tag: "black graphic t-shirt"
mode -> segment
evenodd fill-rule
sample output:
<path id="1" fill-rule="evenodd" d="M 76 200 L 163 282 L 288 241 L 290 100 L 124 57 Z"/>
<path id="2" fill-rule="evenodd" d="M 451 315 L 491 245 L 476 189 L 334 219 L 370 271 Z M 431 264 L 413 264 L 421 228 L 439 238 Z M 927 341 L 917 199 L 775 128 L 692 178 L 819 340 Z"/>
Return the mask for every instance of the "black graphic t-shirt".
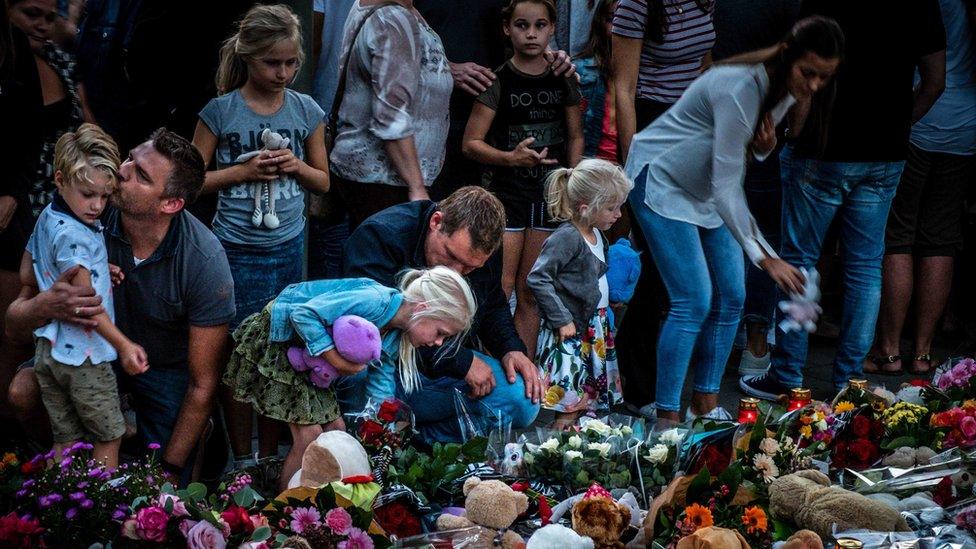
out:
<path id="1" fill-rule="evenodd" d="M 558 160 L 559 165 L 567 165 L 567 136 L 565 114 L 565 107 L 580 104 L 579 85 L 574 77 L 555 76 L 549 70 L 539 75 L 529 75 L 517 70 L 509 60 L 495 72 L 497 77 L 490 87 L 478 97 L 478 101 L 496 112 L 488 137 L 488 143 L 501 151 L 512 151 L 522 141 L 530 137 L 536 138 L 531 148 L 538 152 L 548 148 L 547 157 Z M 503 196 L 517 196 L 534 202 L 542 200 L 546 175 L 557 165 L 540 165 L 530 168 L 491 167 L 491 189 Z"/>

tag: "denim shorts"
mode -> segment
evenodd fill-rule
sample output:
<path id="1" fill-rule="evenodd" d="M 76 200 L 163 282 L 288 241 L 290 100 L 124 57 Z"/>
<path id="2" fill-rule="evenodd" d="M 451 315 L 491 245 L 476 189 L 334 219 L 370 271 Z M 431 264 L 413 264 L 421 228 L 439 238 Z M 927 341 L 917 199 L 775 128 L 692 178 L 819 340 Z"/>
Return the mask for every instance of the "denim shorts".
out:
<path id="1" fill-rule="evenodd" d="M 302 281 L 303 273 L 304 232 L 291 240 L 269 248 L 262 248 L 223 243 L 234 282 L 236 316 L 229 329 L 233 330 L 244 319 L 254 313 L 258 312 L 278 295 L 288 285 Z"/>

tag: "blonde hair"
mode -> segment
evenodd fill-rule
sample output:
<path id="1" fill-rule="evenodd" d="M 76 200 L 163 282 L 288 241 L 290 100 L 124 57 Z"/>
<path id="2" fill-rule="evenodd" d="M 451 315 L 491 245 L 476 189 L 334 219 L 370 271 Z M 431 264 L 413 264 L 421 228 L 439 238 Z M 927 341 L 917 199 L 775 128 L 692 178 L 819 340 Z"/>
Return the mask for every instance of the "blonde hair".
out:
<path id="1" fill-rule="evenodd" d="M 99 127 L 90 123 L 84 123 L 75 132 L 67 132 L 60 137 L 55 145 L 54 160 L 54 169 L 61 172 L 63 185 L 70 186 L 82 181 L 92 183 L 91 170 L 101 171 L 111 179 L 112 189 L 117 184 L 119 175 L 120 157 L 117 146 L 112 138 Z"/>
<path id="2" fill-rule="evenodd" d="M 558 168 L 549 174 L 546 181 L 546 197 L 549 213 L 556 221 L 586 221 L 590 212 L 595 212 L 608 203 L 623 202 L 634 185 L 620 167 L 608 161 L 599 159 L 584 159 L 574 168 Z M 587 205 L 586 213 L 582 212 L 580 206 Z"/>
<path id="3" fill-rule="evenodd" d="M 239 23 L 238 30 L 224 42 L 220 50 L 220 62 L 216 77 L 216 84 L 219 96 L 244 86 L 248 78 L 247 60 L 258 58 L 265 55 L 279 43 L 285 41 L 293 41 L 297 46 L 299 66 L 304 61 L 300 21 L 288 6 L 278 5 L 258 5 L 250 9 Z"/>
<path id="4" fill-rule="evenodd" d="M 469 284 L 460 274 L 446 267 L 438 266 L 425 270 L 409 270 L 402 274 L 399 287 L 406 302 L 426 305 L 414 312 L 410 319 L 411 325 L 421 320 L 443 321 L 460 327 L 458 333 L 451 337 L 450 345 L 445 344 L 444 348 L 456 351 L 460 340 L 470 327 L 477 307 L 475 299 Z M 406 392 L 410 393 L 420 388 L 420 379 L 417 365 L 416 350 L 404 334 L 400 339 L 399 354 L 399 368 L 401 381 Z"/>

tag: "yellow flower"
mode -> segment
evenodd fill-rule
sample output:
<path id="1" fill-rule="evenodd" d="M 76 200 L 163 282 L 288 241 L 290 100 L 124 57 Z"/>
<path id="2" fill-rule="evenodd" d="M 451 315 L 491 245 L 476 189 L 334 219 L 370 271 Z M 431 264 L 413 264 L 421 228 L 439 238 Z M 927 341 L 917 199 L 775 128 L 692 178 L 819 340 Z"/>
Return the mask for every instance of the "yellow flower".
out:
<path id="1" fill-rule="evenodd" d="M 855 408 L 854 404 L 848 401 L 841 401 L 835 406 L 834 411 L 835 414 L 838 414 L 854 410 Z"/>
<path id="2" fill-rule="evenodd" d="M 976 408 L 976 399 L 968 399 L 963 402 L 962 407 L 963 408 Z"/>
<path id="3" fill-rule="evenodd" d="M 800 427 L 799 431 L 802 437 L 805 438 L 810 438 L 812 435 L 812 430 L 811 426 L 807 425 L 803 425 L 805 426 Z"/>
<path id="4" fill-rule="evenodd" d="M 0 470 L 2 470 L 9 466 L 17 466 L 18 462 L 16 455 L 12 453 L 8 452 L 3 455 L 2 461 L 0 461 Z"/>
<path id="5" fill-rule="evenodd" d="M 600 339 L 595 342 L 594 346 L 597 356 L 601 359 L 605 359 L 606 349 L 606 345 L 604 340 Z"/>
<path id="6" fill-rule="evenodd" d="M 560 402 L 565 395 L 565 390 L 561 387 L 557 385 L 551 385 L 545 394 L 544 403 L 546 407 L 554 407 Z"/>

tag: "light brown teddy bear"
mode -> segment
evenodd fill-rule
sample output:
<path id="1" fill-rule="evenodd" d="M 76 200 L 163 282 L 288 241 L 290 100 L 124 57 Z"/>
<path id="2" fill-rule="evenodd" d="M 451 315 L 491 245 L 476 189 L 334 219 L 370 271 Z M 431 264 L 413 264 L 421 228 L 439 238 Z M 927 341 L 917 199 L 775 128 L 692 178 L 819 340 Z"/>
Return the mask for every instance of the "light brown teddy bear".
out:
<path id="1" fill-rule="evenodd" d="M 583 498 L 574 505 L 571 512 L 573 529 L 580 535 L 593 539 L 595 549 L 621 549 L 625 547 L 621 540 L 621 536 L 629 525 L 631 516 L 630 509 L 625 505 L 615 502 L 611 498 L 604 496 L 597 496 Z"/>
<path id="2" fill-rule="evenodd" d="M 464 482 L 463 491 L 465 498 L 465 517 L 443 514 L 437 519 L 437 530 L 446 530 L 479 526 L 481 530 L 478 541 L 472 548 L 477 549 L 499 547 L 510 549 L 524 546 L 524 540 L 516 533 L 508 529 L 515 520 L 528 509 L 528 498 L 524 493 L 518 492 L 499 480 L 482 481 L 476 477 L 471 477 Z"/>
<path id="3" fill-rule="evenodd" d="M 820 537 L 815 533 L 809 530 L 800 530 L 795 533 L 789 538 L 785 542 L 781 549 L 824 549 L 823 543 Z"/>
<path id="4" fill-rule="evenodd" d="M 710 527 L 700 528 L 693 533 L 680 539 L 677 544 L 677 549 L 751 549 L 748 543 L 739 532 L 733 530 L 712 526 Z"/>
<path id="5" fill-rule="evenodd" d="M 905 520 L 895 509 L 888 505 L 836 486 L 832 486 L 828 477 L 819 471 L 806 470 L 781 477 L 773 481 L 768 490 L 770 498 L 770 512 L 773 517 L 791 521 L 799 527 L 811 530 L 824 538 L 831 537 L 832 525 L 836 523 L 840 530 L 863 528 L 885 532 L 910 530 Z"/>

